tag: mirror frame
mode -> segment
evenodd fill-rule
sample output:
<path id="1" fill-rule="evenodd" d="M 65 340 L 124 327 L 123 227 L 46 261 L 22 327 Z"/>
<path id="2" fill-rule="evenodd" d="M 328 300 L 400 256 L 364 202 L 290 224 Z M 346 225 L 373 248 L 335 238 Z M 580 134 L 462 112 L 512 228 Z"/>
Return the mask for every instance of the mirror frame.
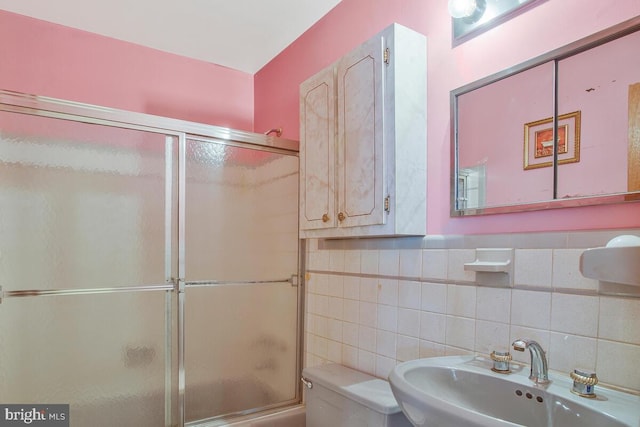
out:
<path id="1" fill-rule="evenodd" d="M 501 205 L 487 207 L 466 209 L 458 209 L 458 138 L 458 97 L 472 91 L 507 78 L 545 63 L 552 62 L 554 66 L 553 106 L 554 128 L 557 127 L 558 105 L 557 69 L 559 61 L 625 36 L 640 30 L 640 15 L 628 20 L 532 59 L 458 88 L 450 92 L 450 114 L 451 120 L 450 133 L 451 146 L 450 167 L 451 174 L 450 187 L 450 217 L 481 215 L 520 212 L 561 208 L 635 202 L 640 201 L 640 192 L 629 192 L 551 200 L 529 203 Z M 557 165 L 554 161 L 553 170 L 553 182 L 554 196 L 557 188 Z"/>

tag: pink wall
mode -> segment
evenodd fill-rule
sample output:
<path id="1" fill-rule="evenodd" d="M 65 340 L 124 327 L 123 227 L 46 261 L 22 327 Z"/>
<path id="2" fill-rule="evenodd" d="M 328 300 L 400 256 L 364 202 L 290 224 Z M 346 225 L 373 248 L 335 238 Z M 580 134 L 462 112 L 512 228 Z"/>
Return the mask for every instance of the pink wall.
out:
<path id="1" fill-rule="evenodd" d="M 553 198 L 553 171 L 552 167 L 523 170 L 523 124 L 553 116 L 553 64 L 546 63 L 522 73 L 465 94 L 459 97 L 458 106 L 459 116 L 458 133 L 460 142 L 459 155 L 459 168 L 466 168 L 485 164 L 487 177 L 486 182 L 486 206 L 491 206 L 548 201 Z"/>
<path id="2" fill-rule="evenodd" d="M 392 22 L 397 22 L 421 32 L 428 37 L 428 214 L 428 233 L 433 234 L 589 229 L 635 227 L 640 225 L 640 204 L 621 206 L 593 207 L 491 216 L 478 218 L 449 218 L 449 125 L 449 92 L 453 89 L 640 14 L 640 3 L 636 0 L 610 0 L 590 1 L 587 8 L 584 0 L 549 1 L 510 21 L 452 50 L 450 40 L 450 24 L 445 1 L 403 0 L 343 0 L 338 6 L 253 77 L 244 73 L 6 12 L 0 10 L 0 88 L 66 99 L 260 132 L 278 126 L 284 127 L 284 137 L 298 139 L 298 87 L 301 82 Z"/>
<path id="3" fill-rule="evenodd" d="M 0 9 L 0 89 L 36 94 L 116 108 L 253 131 L 253 76 L 220 66 L 175 55 L 7 12 Z"/>
<path id="4" fill-rule="evenodd" d="M 338 6 L 255 75 L 255 123 L 256 131 L 282 125 L 285 137 L 298 139 L 298 87 L 301 82 L 392 22 L 397 22 L 425 34 L 428 38 L 428 180 L 428 233 L 433 234 L 448 234 L 620 228 L 640 226 L 640 204 L 578 208 L 467 218 L 449 218 L 450 111 L 449 94 L 451 90 L 534 57 L 640 14 L 640 3 L 636 0 L 574 0 L 548 1 L 520 16 L 455 48 L 451 48 L 451 31 L 446 0 L 388 0 L 343 0 Z"/>
<path id="5" fill-rule="evenodd" d="M 563 166 L 559 170 L 559 197 L 566 195 L 600 194 L 626 191 L 628 183 L 627 168 L 620 167 L 627 164 L 629 126 L 628 119 L 629 85 L 640 82 L 640 55 L 631 55 L 627 53 L 637 51 L 640 44 L 640 33 L 634 33 L 597 48 L 559 62 L 559 108 L 562 113 L 581 110 L 582 121 L 580 145 L 581 149 L 580 162 Z M 585 174 L 584 170 L 595 170 L 600 166 L 607 168 L 608 174 Z"/>

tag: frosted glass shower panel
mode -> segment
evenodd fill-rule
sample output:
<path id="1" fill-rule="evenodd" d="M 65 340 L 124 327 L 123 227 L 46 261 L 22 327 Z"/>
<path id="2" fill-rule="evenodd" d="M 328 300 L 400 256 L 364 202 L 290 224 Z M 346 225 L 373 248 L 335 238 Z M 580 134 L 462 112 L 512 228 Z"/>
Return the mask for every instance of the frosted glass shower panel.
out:
<path id="1" fill-rule="evenodd" d="M 23 298 L 9 298 L 0 305 L 0 402 L 22 404 L 36 403 L 43 404 L 66 403 L 70 405 L 71 426 L 113 427 L 126 426 L 155 427 L 165 425 L 165 291 Z"/>
<path id="2" fill-rule="evenodd" d="M 186 290 L 185 349 L 185 367 L 186 377 L 185 408 L 187 421 L 193 421 L 251 410 L 292 401 L 296 396 L 297 379 L 296 370 L 296 319 L 297 289 L 285 282 L 268 284 L 218 286 L 214 287 L 191 287 Z"/>
<path id="3" fill-rule="evenodd" d="M 0 251 L 0 275 L 6 290 L 46 289 L 69 289 L 164 284 L 165 176 L 165 144 L 171 144 L 163 134 L 5 112 L 0 112 Z"/>
<path id="4" fill-rule="evenodd" d="M 279 280 L 288 277 L 297 271 L 297 252 L 298 160 L 296 156 L 286 155 L 227 145 L 213 141 L 188 140 L 186 154 L 186 281 L 217 280 Z"/>

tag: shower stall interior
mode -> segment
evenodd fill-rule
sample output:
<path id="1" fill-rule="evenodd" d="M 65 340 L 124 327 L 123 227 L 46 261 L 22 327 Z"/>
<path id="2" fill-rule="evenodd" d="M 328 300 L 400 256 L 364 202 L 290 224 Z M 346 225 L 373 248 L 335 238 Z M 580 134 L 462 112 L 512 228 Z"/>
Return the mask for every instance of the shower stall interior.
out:
<path id="1" fill-rule="evenodd" d="M 176 120 L 0 91 L 0 404 L 70 404 L 70 426 L 147 426 L 218 425 L 236 416 L 247 416 L 300 403 L 300 388 L 297 380 L 301 362 L 302 291 L 299 285 L 298 176 L 297 142 Z"/>

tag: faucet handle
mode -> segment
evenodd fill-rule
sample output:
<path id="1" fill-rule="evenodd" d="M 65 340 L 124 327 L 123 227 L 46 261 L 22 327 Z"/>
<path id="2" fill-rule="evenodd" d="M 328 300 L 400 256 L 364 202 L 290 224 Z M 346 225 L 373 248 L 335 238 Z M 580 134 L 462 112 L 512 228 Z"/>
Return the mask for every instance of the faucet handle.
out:
<path id="1" fill-rule="evenodd" d="M 597 374 L 593 371 L 578 369 L 574 369 L 574 371 L 570 373 L 570 376 L 573 380 L 573 384 L 571 392 L 578 395 L 582 397 L 592 398 L 596 397 L 595 390 L 595 386 L 598 382 Z"/>
<path id="2" fill-rule="evenodd" d="M 499 373 L 507 373 L 511 372 L 510 367 L 510 363 L 512 359 L 511 354 L 507 351 L 493 351 L 490 356 L 490 357 L 493 362 L 493 366 L 492 371 Z"/>

